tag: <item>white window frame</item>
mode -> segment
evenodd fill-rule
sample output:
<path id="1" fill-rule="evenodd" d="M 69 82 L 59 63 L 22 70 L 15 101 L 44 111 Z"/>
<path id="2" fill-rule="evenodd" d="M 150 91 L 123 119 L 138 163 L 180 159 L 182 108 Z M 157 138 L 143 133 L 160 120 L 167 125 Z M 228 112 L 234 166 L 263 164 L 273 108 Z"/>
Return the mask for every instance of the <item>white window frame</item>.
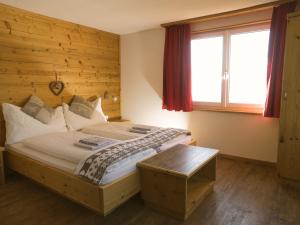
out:
<path id="1" fill-rule="evenodd" d="M 192 35 L 192 41 L 201 38 L 210 37 L 214 37 L 223 36 L 223 62 L 221 80 L 222 84 L 221 93 L 221 103 L 193 101 L 194 110 L 224 111 L 227 112 L 236 112 L 249 113 L 262 114 L 264 107 L 264 105 L 258 104 L 249 104 L 233 103 L 229 103 L 229 87 L 230 77 L 229 70 L 230 48 L 230 37 L 231 35 L 240 33 L 261 31 L 270 29 L 270 23 L 265 23 L 257 25 L 248 25 L 237 28 L 228 29 L 220 31 L 216 31 L 201 33 L 197 33 Z"/>

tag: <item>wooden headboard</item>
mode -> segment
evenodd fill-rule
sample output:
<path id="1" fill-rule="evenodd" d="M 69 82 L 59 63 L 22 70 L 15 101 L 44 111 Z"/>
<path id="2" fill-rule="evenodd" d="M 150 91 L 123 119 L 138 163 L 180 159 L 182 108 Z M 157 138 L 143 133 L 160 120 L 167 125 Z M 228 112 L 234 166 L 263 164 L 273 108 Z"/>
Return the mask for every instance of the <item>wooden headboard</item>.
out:
<path id="1" fill-rule="evenodd" d="M 114 34 L 40 15 L 5 5 L 0 3 L 0 103 L 7 102 L 22 106 L 32 93 L 37 95 L 50 105 L 55 106 L 65 102 L 69 102 L 75 94 L 88 98 L 92 96 L 102 96 L 106 90 L 109 94 L 109 98 L 102 101 L 104 111 L 111 118 L 120 117 L 120 71 L 119 48 L 119 35 Z M 58 97 L 52 94 L 48 87 L 50 81 L 54 81 L 57 74 L 58 80 L 65 82 L 65 89 Z M 2 107 L 0 107 L 0 145 L 3 145 L 5 136 L 5 130 L 2 111 Z M 117 101 L 113 103 L 111 95 L 119 97 Z"/>

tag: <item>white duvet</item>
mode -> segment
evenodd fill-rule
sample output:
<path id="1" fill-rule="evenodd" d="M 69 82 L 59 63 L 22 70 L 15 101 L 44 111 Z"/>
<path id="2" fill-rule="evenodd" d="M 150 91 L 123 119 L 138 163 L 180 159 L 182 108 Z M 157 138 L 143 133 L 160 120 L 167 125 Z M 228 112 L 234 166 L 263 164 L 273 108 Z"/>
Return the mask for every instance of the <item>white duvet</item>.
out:
<path id="1" fill-rule="evenodd" d="M 81 138 L 85 138 L 93 135 L 86 134 L 74 131 L 75 132 L 60 132 L 48 134 L 26 139 L 22 141 L 25 146 L 48 155 L 77 164 L 78 163 L 92 153 L 94 152 L 74 145 L 74 143 L 78 142 Z"/>
<path id="2" fill-rule="evenodd" d="M 112 138 L 120 140 L 136 138 L 143 135 L 128 132 L 128 127 L 133 126 L 129 124 L 119 123 L 111 123 L 109 124 L 89 127 L 85 130 L 86 132 L 90 131 L 89 134 L 75 131 L 69 132 L 59 132 L 48 134 L 26 139 L 19 143 L 12 145 L 13 148 L 18 152 L 34 159 L 38 160 L 55 167 L 70 172 L 75 172 L 78 165 L 90 155 L 96 152 L 73 145 L 80 139 L 96 135 L 108 138 Z M 137 163 L 158 153 L 153 149 L 149 149 L 122 160 L 108 167 L 101 181 L 101 184 L 107 184 L 130 173 L 135 171 Z M 177 144 L 187 144 L 191 141 L 191 136 L 181 135 L 176 138 L 163 144 L 158 150 L 163 151 Z"/>
<path id="3" fill-rule="evenodd" d="M 71 167 L 73 174 L 79 164 L 83 161 L 91 154 L 95 152 L 78 147 L 73 144 L 82 138 L 88 137 L 93 135 L 86 134 L 79 132 L 74 131 L 72 132 L 60 132 L 49 134 L 27 139 L 19 143 L 12 145 L 13 149 L 21 153 L 38 160 L 49 163 L 48 164 L 61 169 L 68 168 L 68 171 Z M 158 153 L 153 149 L 148 149 L 148 150 L 141 152 L 126 158 L 108 167 L 103 177 L 102 176 L 101 184 L 107 184 L 132 172 L 136 171 L 136 164 L 141 161 Z"/>

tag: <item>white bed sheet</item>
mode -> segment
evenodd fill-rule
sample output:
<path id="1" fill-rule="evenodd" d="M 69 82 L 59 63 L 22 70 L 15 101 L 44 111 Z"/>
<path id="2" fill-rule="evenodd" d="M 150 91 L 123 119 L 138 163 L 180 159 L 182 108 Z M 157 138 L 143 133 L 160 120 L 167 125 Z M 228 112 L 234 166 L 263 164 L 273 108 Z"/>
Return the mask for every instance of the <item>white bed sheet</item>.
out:
<path id="1" fill-rule="evenodd" d="M 41 152 L 36 151 L 23 145 L 23 143 L 17 143 L 15 144 L 9 145 L 9 148 L 16 152 L 21 154 L 38 161 L 54 167 L 62 170 L 68 172 L 73 173 L 75 169 L 76 165 L 77 164 L 68 161 L 53 157 L 49 155 L 45 154 Z"/>
<path id="2" fill-rule="evenodd" d="M 87 157 L 94 152 L 90 150 L 76 146 L 74 143 L 76 143 L 81 139 L 94 136 L 96 135 L 83 134 L 85 133 L 74 131 L 68 132 L 57 132 L 26 139 L 20 142 L 27 147 L 51 156 L 77 164 L 83 159 Z"/>
<path id="3" fill-rule="evenodd" d="M 74 146 L 74 142 L 79 139 L 88 136 L 88 134 L 74 131 L 74 132 L 53 133 L 36 138 L 36 142 L 29 144 L 28 140 L 20 143 L 14 144 L 10 146 L 17 152 L 26 156 L 67 172 L 74 173 L 78 164 L 85 158 L 93 152 L 76 146 Z M 100 183 L 102 185 L 110 183 L 117 179 L 127 175 L 137 170 L 136 165 L 139 162 L 158 153 L 154 149 L 149 149 L 122 160 L 108 167 Z M 165 143 L 160 147 L 159 151 L 163 151 L 179 143 L 187 144 L 191 141 L 191 136 L 181 135 L 170 141 Z M 49 148 L 49 146 L 53 146 L 52 143 L 56 143 L 59 148 Z"/>
<path id="4" fill-rule="evenodd" d="M 100 183 L 102 185 L 108 184 L 137 170 L 136 165 L 138 162 L 143 160 L 156 154 L 158 154 L 154 150 L 150 149 L 149 150 L 142 152 L 131 157 L 120 161 L 119 162 L 108 167 Z M 9 146 L 16 152 L 28 157 L 64 171 L 74 174 L 77 164 L 62 159 L 56 158 L 47 154 L 40 152 L 34 150 L 25 146 L 21 143 L 17 143 Z"/>

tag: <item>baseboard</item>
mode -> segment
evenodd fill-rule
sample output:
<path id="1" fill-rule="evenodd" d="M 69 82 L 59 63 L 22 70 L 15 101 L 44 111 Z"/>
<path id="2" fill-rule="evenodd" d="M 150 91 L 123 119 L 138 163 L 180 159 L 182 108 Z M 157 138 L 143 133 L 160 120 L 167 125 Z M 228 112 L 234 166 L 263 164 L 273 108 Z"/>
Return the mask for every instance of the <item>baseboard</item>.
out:
<path id="1" fill-rule="evenodd" d="M 280 175 L 279 173 L 279 178 L 281 183 L 285 184 L 298 188 L 300 188 L 300 181 L 296 180 L 288 179 L 280 176 Z"/>
<path id="2" fill-rule="evenodd" d="M 261 165 L 268 166 L 276 167 L 277 163 L 273 162 L 271 162 L 260 160 L 246 158 L 238 156 L 229 155 L 225 154 L 218 154 L 219 157 L 229 159 L 240 161 L 252 163 Z"/>

